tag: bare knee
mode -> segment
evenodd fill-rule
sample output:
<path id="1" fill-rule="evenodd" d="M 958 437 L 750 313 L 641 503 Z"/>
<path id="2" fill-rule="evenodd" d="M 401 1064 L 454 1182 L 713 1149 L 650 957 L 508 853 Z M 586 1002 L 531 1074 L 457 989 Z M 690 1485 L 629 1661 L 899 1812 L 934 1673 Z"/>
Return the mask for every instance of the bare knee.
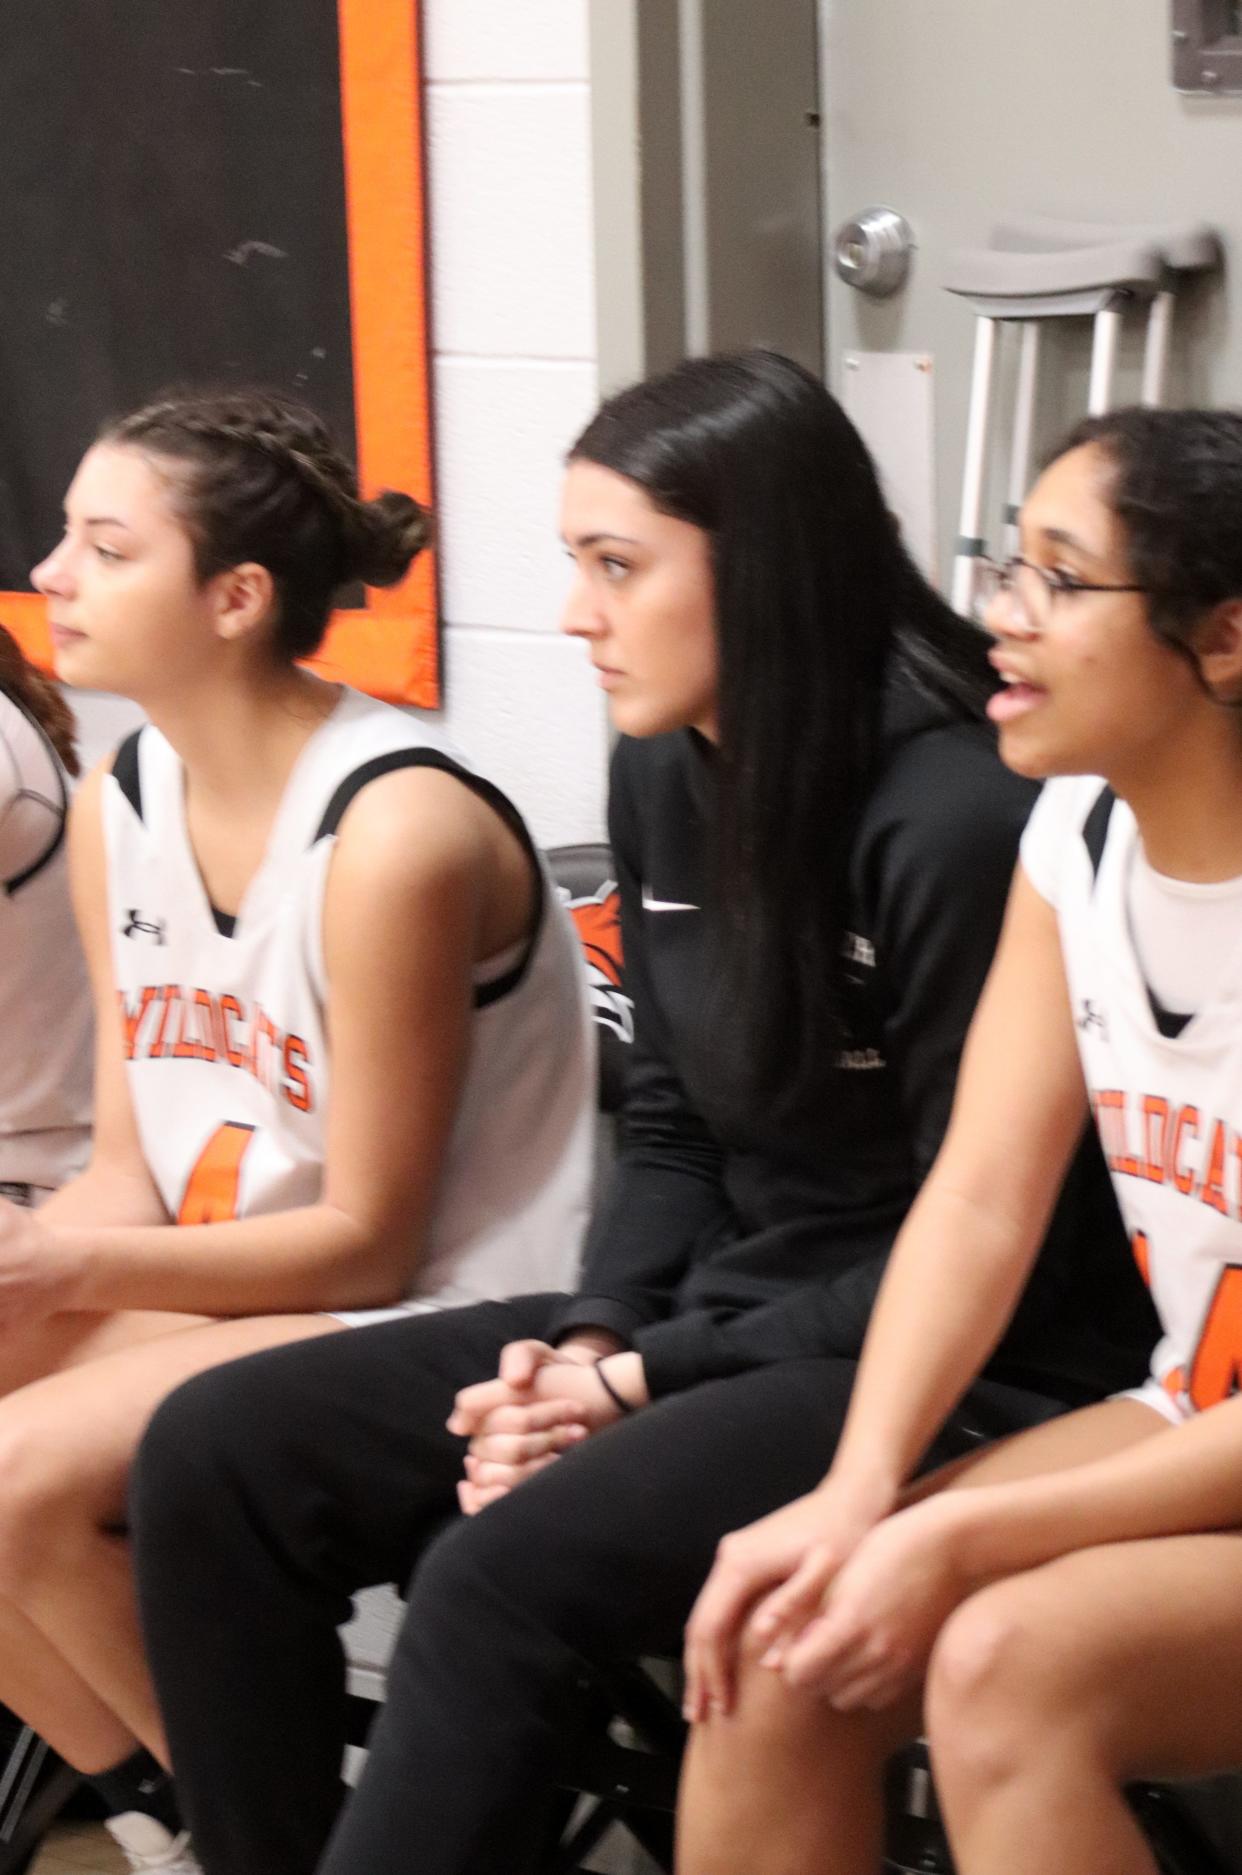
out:
<path id="1" fill-rule="evenodd" d="M 740 1641 L 736 1665 L 736 1696 L 731 1713 L 711 1717 L 693 1727 L 679 1805 L 678 1866 L 681 1875 L 790 1875 L 829 1866 L 874 1867 L 880 1853 L 882 1769 L 894 1746 L 912 1730 L 898 1714 L 840 1714 L 818 1695 L 788 1688 L 780 1674 L 761 1664 L 771 1639 L 747 1629 Z"/>
<path id="2" fill-rule="evenodd" d="M 746 1622 L 737 1647 L 734 1703 L 728 1729 L 734 1736 L 745 1734 L 742 1752 L 764 1747 L 782 1753 L 805 1747 L 810 1739 L 816 1751 L 829 1743 L 828 1735 L 842 1729 L 842 1716 L 818 1697 L 789 1688 L 780 1673 L 763 1664 L 771 1648 L 771 1635 L 756 1631 L 753 1621 Z"/>
<path id="3" fill-rule="evenodd" d="M 940 1783 L 987 1787 L 1010 1781 L 1061 1731 L 1074 1710 L 1078 1686 L 1073 1662 L 1060 1644 L 1053 1605 L 1031 1577 L 1021 1577 L 986 1588 L 962 1605 L 946 1623 L 932 1656 L 926 1693 L 926 1724 Z"/>
<path id="4" fill-rule="evenodd" d="M 878 1785 L 887 1756 L 916 1729 L 899 1714 L 840 1713 L 817 1693 L 789 1688 L 781 1674 L 762 1663 L 771 1646 L 771 1635 L 757 1634 L 748 1623 L 738 1647 L 734 1704 L 728 1716 L 710 1718 L 695 1730 L 702 1749 L 724 1779 L 760 1780 L 779 1808 L 781 1789 L 811 1774 L 815 1782 L 831 1778 L 834 1767 L 848 1767 L 851 1782 L 872 1772 Z"/>
<path id="5" fill-rule="evenodd" d="M 56 1556 L 63 1556 L 75 1525 L 80 1529 L 95 1529 L 94 1518 L 82 1494 L 77 1468 L 61 1440 L 53 1440 L 39 1424 L 14 1411 L 0 1412 L 0 1594 L 18 1600 Z"/>

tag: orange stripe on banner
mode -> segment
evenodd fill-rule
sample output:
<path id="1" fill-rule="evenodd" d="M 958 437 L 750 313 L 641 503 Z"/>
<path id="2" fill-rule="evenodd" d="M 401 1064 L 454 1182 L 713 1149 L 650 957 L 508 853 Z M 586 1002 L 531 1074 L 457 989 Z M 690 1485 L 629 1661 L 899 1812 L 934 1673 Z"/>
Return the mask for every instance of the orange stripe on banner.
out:
<path id="1" fill-rule="evenodd" d="M 418 8 L 409 0 L 338 0 L 342 110 L 349 243 L 354 389 L 360 473 L 368 493 L 383 487 L 403 488 L 430 503 L 432 492 L 428 384 Z M 370 595 L 367 611 L 338 615 L 317 666 L 387 698 L 432 706 L 439 702 L 435 579 L 431 556 L 423 554 L 402 586 Z"/>
<path id="2" fill-rule="evenodd" d="M 52 644 L 46 618 L 46 602 L 41 595 L 30 593 L 0 592 L 0 623 L 10 630 L 20 643 L 26 655 L 44 670 L 51 670 L 53 666 Z"/>

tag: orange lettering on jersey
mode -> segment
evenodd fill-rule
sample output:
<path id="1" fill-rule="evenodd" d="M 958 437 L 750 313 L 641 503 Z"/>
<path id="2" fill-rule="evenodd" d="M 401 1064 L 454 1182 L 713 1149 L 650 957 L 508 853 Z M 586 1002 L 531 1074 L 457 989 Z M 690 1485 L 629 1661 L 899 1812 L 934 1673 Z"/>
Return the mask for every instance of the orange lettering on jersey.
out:
<path id="1" fill-rule="evenodd" d="M 138 1043 L 138 1034 L 149 1007 L 159 993 L 156 986 L 142 986 L 139 995 L 138 1009 L 131 1014 L 124 991 L 118 991 L 118 1001 L 122 1022 L 124 1056 L 126 1060 L 134 1059 Z"/>
<path id="2" fill-rule="evenodd" d="M 237 1122 L 225 1122 L 212 1133 L 190 1173 L 176 1221 L 179 1226 L 228 1221 L 236 1217 L 242 1162 L 254 1136 L 255 1127 Z"/>
<path id="3" fill-rule="evenodd" d="M 171 1049 L 171 1056 L 176 1059 L 200 1059 L 202 1054 L 201 1046 L 195 1041 L 190 1033 L 190 1025 L 192 1004 L 178 989 L 178 1031 L 177 1038 Z"/>
<path id="4" fill-rule="evenodd" d="M 147 1050 L 148 1057 L 154 1059 L 163 1057 L 168 1051 L 165 1041 L 171 1010 L 180 993 L 179 986 L 174 984 L 165 984 L 158 993 L 162 1001 L 162 1006 L 155 1037 Z"/>
<path id="5" fill-rule="evenodd" d="M 1185 1369 L 1178 1365 L 1170 1369 L 1161 1379 L 1161 1386 L 1172 1399 L 1178 1401 L 1185 1391 L 1186 1385 Z"/>
<path id="6" fill-rule="evenodd" d="M 1131 1249 L 1144 1283 L 1150 1287 L 1150 1243 L 1147 1233 L 1140 1229 L 1133 1232 L 1131 1238 Z"/>
<path id="7" fill-rule="evenodd" d="M 1207 1315 L 1205 1326 L 1192 1362 L 1189 1389 L 1191 1399 L 1197 1410 L 1203 1410 L 1242 1391 L 1242 1267 L 1231 1264 L 1223 1269 Z"/>
<path id="8" fill-rule="evenodd" d="M 1200 1115 L 1198 1108 L 1187 1104 L 1178 1111 L 1173 1127 L 1170 1153 L 1173 1181 L 1177 1190 L 1184 1195 L 1189 1195 L 1193 1192 L 1196 1180 L 1194 1172 L 1182 1163 L 1183 1143 L 1186 1135 L 1198 1139 Z"/>
<path id="9" fill-rule="evenodd" d="M 1123 1175 L 1136 1176 L 1138 1172 L 1138 1161 L 1128 1149 L 1125 1116 L 1125 1093 L 1118 1088 L 1099 1091 L 1095 1097 L 1097 1122 L 1107 1161 L 1111 1169 Z"/>
<path id="10" fill-rule="evenodd" d="M 285 1038 L 283 1057 L 285 1081 L 282 1091 L 289 1104 L 299 1111 L 308 1112 L 311 1108 L 311 1086 L 304 1064 L 309 1064 L 309 1051 L 306 1043 L 301 1037 L 291 1034 Z"/>
<path id="11" fill-rule="evenodd" d="M 1124 1093 L 1118 1093 L 1118 1124 L 1121 1149 L 1116 1160 L 1115 1168 L 1118 1173 L 1125 1176 L 1138 1177 L 1139 1163 L 1137 1157 L 1129 1148 L 1127 1134 L 1127 1120 L 1126 1097 Z"/>
<path id="12" fill-rule="evenodd" d="M 1224 1186 L 1224 1173 L 1228 1136 L 1228 1129 L 1223 1121 L 1216 1120 L 1213 1131 L 1208 1168 L 1200 1195 L 1201 1201 L 1224 1215 L 1228 1215 L 1228 1206 Z"/>
<path id="13" fill-rule="evenodd" d="M 198 1044 L 199 1058 L 212 1062 L 216 1061 L 218 1052 L 217 1043 L 218 1012 L 215 1000 L 209 991 L 199 988 L 194 990 L 193 999 L 195 1011 L 198 1018 L 199 1036 Z"/>
<path id="14" fill-rule="evenodd" d="M 230 1067 L 239 1068 L 247 1066 L 247 1057 L 245 1053 L 234 1046 L 230 1025 L 231 1021 L 243 1021 L 243 1012 L 241 1006 L 236 998 L 230 994 L 225 994 L 220 999 L 220 1019 L 224 1051 Z"/>
<path id="15" fill-rule="evenodd" d="M 262 1085 L 270 1089 L 272 1080 L 271 1064 L 273 1047 L 279 1054 L 280 1032 L 262 1009 L 257 1007 L 252 1028 L 251 1059 L 251 1072 Z M 268 1047 L 261 1049 L 261 1043 L 266 1043 Z"/>
<path id="16" fill-rule="evenodd" d="M 217 998 L 207 988 L 188 989 L 176 984 L 142 987 L 134 1009 L 122 991 L 118 995 L 125 1059 L 226 1060 L 231 1067 L 249 1072 L 267 1091 L 280 1095 L 294 1108 L 305 1113 L 314 1110 L 309 1043 L 299 1035 L 286 1035 L 257 1003 L 251 1012 L 231 993 Z M 146 1024 L 147 1011 L 158 1008 L 158 1021 Z"/>
<path id="17" fill-rule="evenodd" d="M 1165 1165 L 1170 1113 L 1168 1101 L 1160 1096 L 1145 1095 L 1142 1102 L 1144 1159 L 1141 1169 L 1143 1178 L 1155 1183 L 1164 1183 L 1166 1175 Z"/>
<path id="18" fill-rule="evenodd" d="M 1106 1159 L 1110 1167 L 1114 1167 L 1119 1145 L 1125 1143 L 1119 1137 L 1118 1112 L 1122 1097 L 1118 1090 L 1099 1090 L 1094 1097 L 1096 1123 Z"/>

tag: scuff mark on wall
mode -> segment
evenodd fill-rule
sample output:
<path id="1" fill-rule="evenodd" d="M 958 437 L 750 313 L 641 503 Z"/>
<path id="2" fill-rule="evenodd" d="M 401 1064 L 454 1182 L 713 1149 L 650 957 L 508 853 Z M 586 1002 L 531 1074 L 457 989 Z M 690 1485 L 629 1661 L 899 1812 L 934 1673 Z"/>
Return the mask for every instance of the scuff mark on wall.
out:
<path id="1" fill-rule="evenodd" d="M 238 266 L 246 266 L 251 259 L 258 257 L 280 260 L 288 258 L 287 252 L 265 241 L 252 239 L 244 242 L 225 253 L 224 259 Z"/>

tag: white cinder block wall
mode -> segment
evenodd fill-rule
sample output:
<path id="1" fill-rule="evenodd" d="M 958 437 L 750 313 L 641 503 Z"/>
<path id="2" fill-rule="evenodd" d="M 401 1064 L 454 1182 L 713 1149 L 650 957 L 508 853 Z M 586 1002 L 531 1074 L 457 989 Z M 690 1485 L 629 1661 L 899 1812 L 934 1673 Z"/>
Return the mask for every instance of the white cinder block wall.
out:
<path id="1" fill-rule="evenodd" d="M 586 0 L 423 0 L 434 378 L 433 383 L 444 666 L 444 726 L 474 762 L 511 795 L 544 845 L 596 838 L 603 830 L 607 748 L 604 706 L 580 645 L 564 641 L 556 628 L 567 575 L 556 532 L 561 456 L 595 406 L 596 380 Z M 101 753 L 137 719 L 132 707 L 109 697 L 78 698 L 86 754 Z"/>
<path id="2" fill-rule="evenodd" d="M 425 0 L 423 9 L 429 168 L 435 428 L 438 456 L 446 726 L 464 748 L 514 798 L 545 845 L 596 837 L 602 832 L 606 753 L 604 710 L 581 646 L 563 640 L 556 629 L 566 575 L 555 532 L 561 456 L 594 407 L 596 384 L 586 0 Z"/>

